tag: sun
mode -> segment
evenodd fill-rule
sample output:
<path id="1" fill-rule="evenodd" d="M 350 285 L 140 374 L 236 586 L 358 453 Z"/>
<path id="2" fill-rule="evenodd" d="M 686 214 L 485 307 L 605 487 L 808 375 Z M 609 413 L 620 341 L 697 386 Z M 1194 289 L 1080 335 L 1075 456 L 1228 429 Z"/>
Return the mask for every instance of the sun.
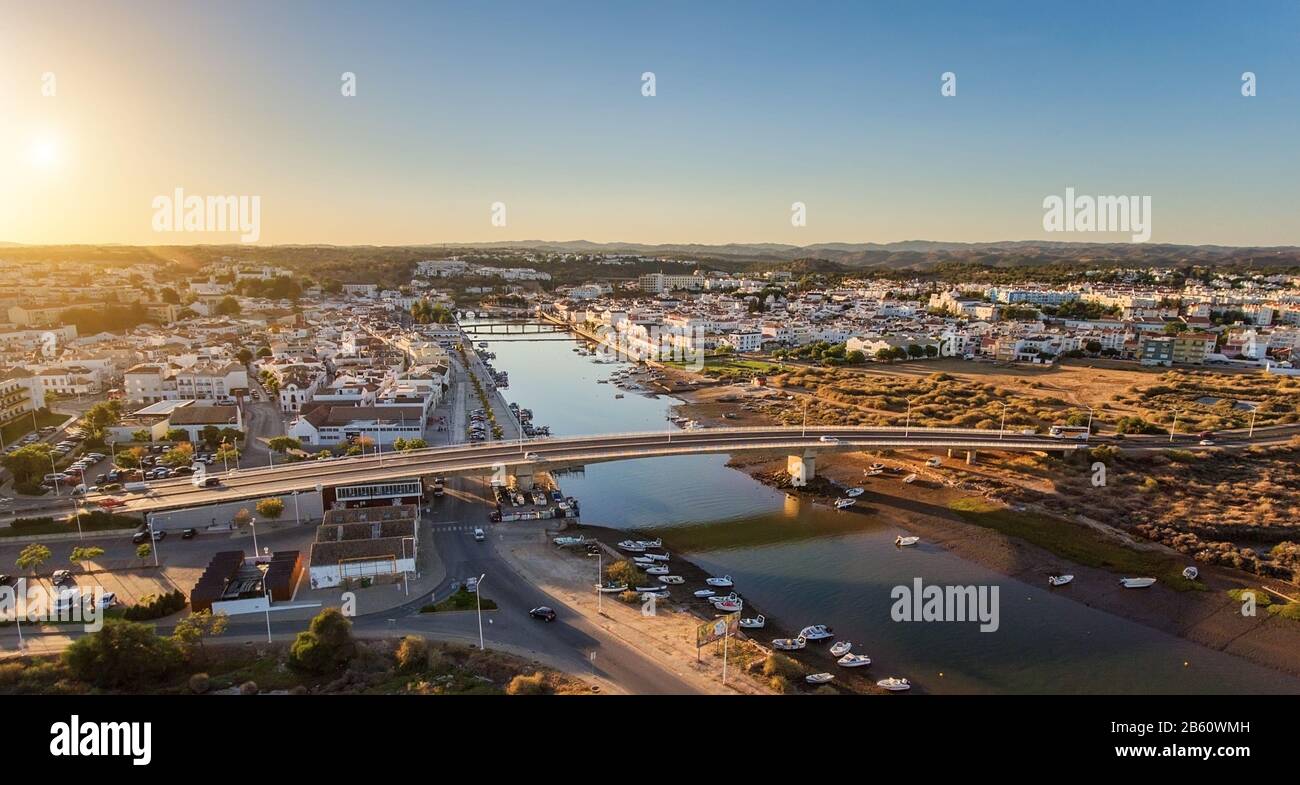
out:
<path id="1" fill-rule="evenodd" d="M 49 169 L 57 166 L 60 159 L 58 146 L 54 139 L 45 138 L 35 140 L 31 146 L 30 157 L 32 164 L 38 168 Z"/>

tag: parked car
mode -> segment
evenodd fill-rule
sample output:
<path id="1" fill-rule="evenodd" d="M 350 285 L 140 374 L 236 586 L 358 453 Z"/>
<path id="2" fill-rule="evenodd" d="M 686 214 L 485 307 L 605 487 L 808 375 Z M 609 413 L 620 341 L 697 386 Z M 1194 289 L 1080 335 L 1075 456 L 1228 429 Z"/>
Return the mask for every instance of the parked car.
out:
<path id="1" fill-rule="evenodd" d="M 557 617 L 556 612 L 551 608 L 547 606 L 540 606 L 530 610 L 529 615 L 533 618 L 542 620 L 548 622 L 554 621 Z"/>
<path id="2" fill-rule="evenodd" d="M 147 541 L 149 533 L 147 529 L 145 530 L 138 531 L 133 535 L 132 542 L 135 544 L 139 544 Z M 158 530 L 153 532 L 153 540 L 156 542 L 165 539 L 166 534 L 165 530 Z"/>
<path id="3" fill-rule="evenodd" d="M 52 583 L 56 586 L 60 586 L 66 583 L 72 582 L 72 576 L 70 571 L 65 569 L 57 570 L 52 574 L 51 579 Z"/>

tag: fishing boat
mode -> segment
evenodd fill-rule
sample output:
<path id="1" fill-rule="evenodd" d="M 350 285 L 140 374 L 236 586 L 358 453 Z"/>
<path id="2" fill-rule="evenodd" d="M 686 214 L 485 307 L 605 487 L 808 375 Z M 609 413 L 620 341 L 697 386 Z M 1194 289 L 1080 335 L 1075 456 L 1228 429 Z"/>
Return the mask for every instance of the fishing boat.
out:
<path id="1" fill-rule="evenodd" d="M 634 557 L 632 561 L 636 564 L 644 567 L 648 567 L 656 565 L 657 561 L 644 556 Z"/>
<path id="2" fill-rule="evenodd" d="M 743 601 L 739 599 L 734 600 L 728 599 L 723 599 L 713 603 L 714 609 L 722 613 L 733 613 L 738 612 L 743 609 Z"/>
<path id="3" fill-rule="evenodd" d="M 807 641 L 802 637 L 791 639 L 792 638 L 774 639 L 771 645 L 778 650 L 789 651 L 793 651 L 800 650 L 806 647 Z"/>
<path id="4" fill-rule="evenodd" d="M 845 491 L 845 495 L 850 498 L 855 498 L 860 496 L 864 493 L 864 489 L 860 487 L 854 487 Z"/>
<path id="5" fill-rule="evenodd" d="M 800 637 L 809 641 L 819 641 L 828 639 L 833 637 L 833 632 L 831 628 L 825 625 L 818 624 L 816 625 L 810 625 L 802 629 L 800 633 Z"/>
<path id="6" fill-rule="evenodd" d="M 1152 577 L 1140 577 L 1138 578 L 1121 578 L 1120 583 L 1126 588 L 1144 588 L 1149 587 L 1157 582 L 1157 579 Z"/>
<path id="7" fill-rule="evenodd" d="M 844 499 L 839 499 L 834 502 L 834 507 L 838 510 L 846 509 L 855 505 L 856 503 L 856 499 L 846 498 Z"/>
<path id="8" fill-rule="evenodd" d="M 734 584 L 730 575 L 726 575 L 721 578 L 711 577 L 705 580 L 707 585 L 715 587 L 726 588 L 731 588 Z"/>
<path id="9" fill-rule="evenodd" d="M 905 691 L 911 689 L 911 684 L 906 678 L 888 677 L 877 682 L 877 686 L 890 691 Z"/>
<path id="10" fill-rule="evenodd" d="M 866 655 L 849 653 L 842 656 L 837 660 L 837 664 L 843 667 L 861 667 L 870 665 L 871 661 L 870 657 Z"/>
<path id="11" fill-rule="evenodd" d="M 1071 574 L 1066 574 L 1064 575 L 1057 575 L 1049 576 L 1048 581 L 1050 586 L 1062 586 L 1071 582 L 1075 577 Z"/>
<path id="12" fill-rule="evenodd" d="M 665 575 L 669 574 L 669 567 L 662 565 L 655 565 L 651 566 L 647 566 L 644 570 L 647 575 Z"/>
<path id="13" fill-rule="evenodd" d="M 1187 566 L 1182 572 L 1183 577 L 1189 580 L 1197 580 L 1199 573 L 1197 566 Z"/>
<path id="14" fill-rule="evenodd" d="M 849 641 L 836 641 L 829 649 L 830 654 L 833 656 L 839 657 L 848 653 L 852 647 L 852 643 Z"/>
<path id="15" fill-rule="evenodd" d="M 914 483 L 918 478 L 918 474 L 912 473 L 903 478 L 903 482 L 907 484 Z"/>
<path id="16" fill-rule="evenodd" d="M 702 589 L 694 592 L 694 596 L 698 598 L 706 598 L 713 597 L 715 593 L 712 589 Z"/>
<path id="17" fill-rule="evenodd" d="M 760 614 L 755 617 L 744 618 L 740 619 L 738 623 L 741 628 L 746 629 L 762 629 L 765 625 L 766 620 L 764 615 Z"/>
<path id="18" fill-rule="evenodd" d="M 686 581 L 682 576 L 674 575 L 662 575 L 657 578 L 662 583 L 672 585 L 678 585 L 682 584 Z"/>
<path id="19" fill-rule="evenodd" d="M 651 540 L 636 540 L 635 542 L 647 549 L 662 547 L 662 539 L 658 539 Z"/>
<path id="20" fill-rule="evenodd" d="M 613 397 L 616 399 L 622 399 L 624 398 L 624 394 L 622 393 L 618 393 Z"/>
<path id="21" fill-rule="evenodd" d="M 878 462 L 870 464 L 869 471 L 883 472 L 885 468 L 885 464 Z"/>
<path id="22" fill-rule="evenodd" d="M 607 582 L 605 585 L 598 584 L 594 586 L 600 593 L 620 593 L 628 589 L 627 583 L 620 584 L 613 582 Z"/>
<path id="23" fill-rule="evenodd" d="M 833 674 L 823 672 L 823 673 L 810 674 L 805 677 L 805 682 L 812 684 L 823 684 L 832 681 L 834 678 Z"/>
<path id="24" fill-rule="evenodd" d="M 646 548 L 631 540 L 625 540 L 618 543 L 617 547 L 622 550 L 633 552 L 644 552 Z"/>
<path id="25" fill-rule="evenodd" d="M 912 546 L 918 543 L 920 538 L 917 536 L 896 536 L 895 545 L 901 547 Z"/>
<path id="26" fill-rule="evenodd" d="M 644 602 L 653 599 L 669 599 L 669 594 L 666 590 L 660 589 L 660 590 L 643 592 L 640 595 L 640 600 Z"/>

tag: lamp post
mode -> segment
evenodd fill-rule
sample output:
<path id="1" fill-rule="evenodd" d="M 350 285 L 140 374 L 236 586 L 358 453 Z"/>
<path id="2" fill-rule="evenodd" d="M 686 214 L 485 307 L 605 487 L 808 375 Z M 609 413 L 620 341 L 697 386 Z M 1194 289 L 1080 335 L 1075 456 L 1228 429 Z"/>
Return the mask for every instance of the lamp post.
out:
<path id="1" fill-rule="evenodd" d="M 1248 434 L 1248 438 L 1253 438 L 1253 433 L 1255 426 L 1256 410 L 1252 409 L 1249 429 Z"/>
<path id="2" fill-rule="evenodd" d="M 158 545 L 155 532 L 152 521 L 152 514 L 150 517 L 147 526 L 149 537 L 150 550 L 153 556 L 155 564 L 155 568 L 159 567 L 158 553 L 157 552 Z"/>
<path id="3" fill-rule="evenodd" d="M 476 602 L 476 609 L 478 617 L 478 622 L 480 641 L 480 651 L 484 651 L 484 643 L 482 622 L 481 609 L 481 590 L 483 581 L 485 577 L 485 573 L 480 575 L 475 588 Z"/>
<path id="4" fill-rule="evenodd" d="M 910 416 L 912 408 L 912 398 L 906 398 L 908 406 L 905 424 L 905 438 L 910 435 Z"/>
<path id="5" fill-rule="evenodd" d="M 1094 412 L 1093 407 L 1085 405 L 1085 406 L 1089 411 L 1089 416 L 1087 422 L 1087 428 L 1089 436 L 1091 436 L 1091 423 L 1093 418 Z"/>
<path id="6" fill-rule="evenodd" d="M 803 413 L 803 420 L 801 436 L 806 437 L 807 418 L 808 408 L 808 399 L 807 397 L 804 398 Z"/>
<path id="7" fill-rule="evenodd" d="M 598 549 L 595 554 L 598 560 L 598 576 L 596 584 L 596 591 L 598 599 L 598 613 L 603 612 L 603 592 L 601 592 L 603 575 L 603 555 L 602 551 Z M 588 556 L 594 555 L 589 553 Z"/>
<path id="8" fill-rule="evenodd" d="M 1006 419 L 1008 404 L 1004 402 L 998 402 L 1002 407 L 1001 423 L 999 435 L 999 441 L 1004 438 Z"/>
<path id="9" fill-rule="evenodd" d="M 252 534 L 254 543 L 254 552 L 255 560 L 259 553 L 256 532 L 256 518 L 250 518 L 250 526 L 252 530 Z"/>
<path id="10" fill-rule="evenodd" d="M 1180 412 L 1176 410 L 1174 418 L 1173 423 L 1170 429 L 1169 442 L 1172 443 L 1174 439 L 1178 418 Z"/>
<path id="11" fill-rule="evenodd" d="M 299 491 L 296 490 L 292 492 L 295 509 L 295 525 L 301 525 L 299 501 Z"/>
<path id="12" fill-rule="evenodd" d="M 267 570 L 266 566 L 258 565 L 262 572 L 263 590 L 266 605 L 264 610 L 267 632 L 267 641 L 269 645 L 272 641 L 272 638 L 269 611 L 272 599 L 270 595 L 269 588 L 266 583 L 266 574 Z"/>

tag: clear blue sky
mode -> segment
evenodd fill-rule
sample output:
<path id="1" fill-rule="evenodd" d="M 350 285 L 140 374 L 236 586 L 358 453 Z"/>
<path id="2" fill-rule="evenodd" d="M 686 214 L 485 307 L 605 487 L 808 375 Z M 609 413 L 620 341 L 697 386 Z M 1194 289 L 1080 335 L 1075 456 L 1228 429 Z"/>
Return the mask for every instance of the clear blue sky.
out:
<path id="1" fill-rule="evenodd" d="M 1300 4 L 1199 2 L 634 3 L 614 0 L 602 3 L 67 3 L 58 8 L 6 2 L 0 25 L 0 112 L 11 118 L 0 131 L 0 240 L 27 242 L 203 242 L 230 238 L 152 232 L 150 199 L 182 186 L 189 194 L 257 194 L 262 200 L 262 243 L 400 243 L 539 239 L 656 242 L 845 242 L 898 240 L 1119 239 L 1116 235 L 1052 236 L 1042 232 L 1042 199 L 1072 186 L 1080 193 L 1151 195 L 1155 243 L 1300 244 L 1295 188 L 1300 176 Z M 1240 96 L 1242 71 L 1258 74 L 1258 97 Z M 958 96 L 940 97 L 940 73 L 956 73 Z M 790 204 L 807 204 L 807 227 L 790 226 Z M 339 95 L 343 71 L 357 74 L 357 97 Z M 490 225 L 490 204 L 505 202 L 508 226 Z M 658 96 L 642 97 L 640 74 L 655 72 Z M 39 94 L 45 72 L 57 74 L 57 96 Z M 30 161 L 33 145 L 56 151 L 39 167 Z"/>

